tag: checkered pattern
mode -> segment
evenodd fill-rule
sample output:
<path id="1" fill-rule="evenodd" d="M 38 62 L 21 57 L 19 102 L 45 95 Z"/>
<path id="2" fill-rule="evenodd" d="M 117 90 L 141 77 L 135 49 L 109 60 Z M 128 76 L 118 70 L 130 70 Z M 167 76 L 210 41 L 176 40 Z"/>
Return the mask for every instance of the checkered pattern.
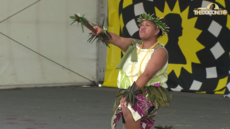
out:
<path id="1" fill-rule="evenodd" d="M 230 36 L 230 30 L 226 26 L 226 21 L 227 19 L 225 15 L 219 16 L 207 15 L 195 16 L 193 12 L 193 8 L 205 7 L 214 1 L 192 1 L 186 5 L 180 1 L 179 2 L 181 12 L 189 6 L 189 11 L 188 18 L 197 17 L 195 28 L 203 31 L 197 39 L 205 48 L 201 50 L 196 53 L 200 63 L 192 63 L 192 73 L 189 72 L 182 68 L 181 72 L 179 77 L 177 77 L 173 70 L 169 75 L 169 79 L 167 83 L 162 86 L 168 90 L 175 91 L 187 91 L 191 92 L 202 91 L 206 91 L 206 93 L 215 93 L 214 91 L 217 87 L 219 80 L 224 78 L 228 76 L 229 66 Z M 127 37 L 139 38 L 137 18 L 139 17 L 139 15 L 145 12 L 152 14 L 155 13 L 155 7 L 164 12 L 165 0 L 148 0 L 144 1 L 140 0 L 133 0 L 133 4 L 130 5 L 125 8 L 122 8 L 123 0 L 120 4 L 119 8 L 123 18 L 124 27 L 121 31 L 122 36 Z M 174 8 L 174 3 L 172 1 L 166 0 L 171 10 Z M 230 82 L 224 89 L 228 94 L 230 90 Z M 221 8 L 224 9 L 219 3 L 215 3 Z M 230 1 L 229 6 L 225 6 L 230 8 Z M 171 55 L 175 53 L 168 53 Z"/>

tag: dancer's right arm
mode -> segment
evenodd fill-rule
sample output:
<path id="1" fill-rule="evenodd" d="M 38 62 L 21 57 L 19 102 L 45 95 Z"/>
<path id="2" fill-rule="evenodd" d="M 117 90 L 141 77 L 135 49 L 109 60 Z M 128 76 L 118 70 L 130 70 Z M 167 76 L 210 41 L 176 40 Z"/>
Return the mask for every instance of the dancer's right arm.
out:
<path id="1" fill-rule="evenodd" d="M 113 33 L 109 32 L 109 34 L 110 34 L 112 38 L 109 40 L 106 41 L 109 43 L 111 43 L 115 45 L 121 49 L 121 50 L 125 52 L 127 50 L 128 46 L 132 44 L 132 40 L 136 40 L 137 39 L 129 38 L 124 38 L 117 35 Z M 95 33 L 91 31 L 92 34 L 95 35 L 99 35 L 100 33 L 104 33 L 104 30 L 98 26 L 94 26 L 94 28 L 96 31 L 96 33 Z"/>

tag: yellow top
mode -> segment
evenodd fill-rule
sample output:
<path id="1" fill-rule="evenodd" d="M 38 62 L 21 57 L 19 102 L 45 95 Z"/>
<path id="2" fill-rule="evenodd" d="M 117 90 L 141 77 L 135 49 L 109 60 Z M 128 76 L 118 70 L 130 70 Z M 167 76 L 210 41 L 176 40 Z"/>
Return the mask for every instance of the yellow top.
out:
<path id="1" fill-rule="evenodd" d="M 137 80 L 139 76 L 143 73 L 148 63 L 151 58 L 152 53 L 156 50 L 152 49 L 155 46 L 153 46 L 149 49 L 141 49 L 140 43 L 136 45 L 137 49 L 137 62 L 132 62 L 131 59 L 131 55 L 129 55 L 122 68 L 122 70 L 121 68 L 118 75 L 117 82 L 118 88 L 125 89 L 126 89 L 131 86 L 133 82 Z M 150 80 L 146 85 L 147 86 L 161 86 L 168 80 L 167 71 L 168 61 Z M 160 46 L 161 44 L 163 48 L 163 46 L 161 43 Z M 154 44 L 155 45 L 158 43 Z"/>

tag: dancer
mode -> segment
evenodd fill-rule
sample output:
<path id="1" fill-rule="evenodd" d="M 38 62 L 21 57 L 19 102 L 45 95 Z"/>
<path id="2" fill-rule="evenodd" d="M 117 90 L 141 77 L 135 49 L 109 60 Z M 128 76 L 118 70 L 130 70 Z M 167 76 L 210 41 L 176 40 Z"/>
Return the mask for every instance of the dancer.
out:
<path id="1" fill-rule="evenodd" d="M 112 118 L 111 125 L 113 129 L 115 128 L 120 118 L 122 117 L 123 125 L 123 129 L 150 129 L 154 124 L 154 118 L 159 107 L 162 106 L 168 105 L 172 96 L 167 90 L 162 87 L 162 86 L 167 80 L 168 53 L 162 44 L 159 43 L 157 39 L 164 34 L 167 36 L 168 28 L 163 19 L 144 13 L 138 19 L 139 24 L 140 28 L 139 33 L 141 40 L 130 38 L 124 38 L 117 35 L 113 33 L 109 32 L 104 28 L 97 26 L 93 26 L 94 30 L 91 29 L 91 34 L 106 43 L 111 43 L 119 47 L 125 54 L 122 58 L 117 67 L 119 70 L 119 74 L 117 80 L 117 84 L 119 89 L 120 89 L 117 95 L 114 114 Z"/>

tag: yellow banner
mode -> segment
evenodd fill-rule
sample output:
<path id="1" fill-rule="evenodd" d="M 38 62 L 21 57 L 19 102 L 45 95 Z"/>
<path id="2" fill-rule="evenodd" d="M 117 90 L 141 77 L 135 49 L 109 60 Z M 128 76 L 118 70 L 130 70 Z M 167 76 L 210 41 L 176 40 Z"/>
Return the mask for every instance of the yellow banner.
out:
<path id="1" fill-rule="evenodd" d="M 230 15 L 225 15 L 217 20 L 213 17 L 209 17 L 209 19 L 204 21 L 205 16 L 192 15 L 197 8 L 194 8 L 192 3 L 183 4 L 178 0 L 171 2 L 165 1 L 161 3 L 153 1 L 131 0 L 108 0 L 108 30 L 118 35 L 139 39 L 137 21 L 138 16 L 146 11 L 151 14 L 164 18 L 170 29 L 168 36 L 159 37 L 158 41 L 163 44 L 168 51 L 169 55 L 168 74 L 168 81 L 166 84 L 169 90 L 176 91 L 188 91 L 196 93 L 224 94 L 229 92 L 226 87 L 229 81 L 229 56 L 230 54 L 227 46 L 229 46 L 228 41 L 228 37 L 225 35 L 230 33 Z M 117 47 L 113 45 L 109 45 L 110 48 L 107 49 L 107 58 L 105 76 L 103 86 L 110 87 L 117 87 L 117 77 L 119 71 L 115 69 L 121 58 L 122 51 Z M 217 0 L 216 3 L 210 3 L 207 7 L 203 7 L 201 3 L 197 2 L 197 4 L 201 4 L 200 8 L 216 7 L 214 9 L 222 8 L 226 10 L 226 5 L 221 0 Z M 226 22 L 219 22 L 224 21 Z"/>
<path id="2" fill-rule="evenodd" d="M 120 48 L 117 47 L 111 44 L 110 44 L 108 49 L 107 47 L 107 56 L 106 69 L 104 82 L 102 86 L 111 87 L 117 87 L 117 78 L 119 70 L 115 70 L 115 69 L 121 58 L 121 52 Z M 118 35 L 120 34 L 120 30 L 119 13 L 118 7 L 119 7 L 120 0 L 108 0 L 108 16 L 109 20 L 108 27 L 108 31 L 114 33 Z"/>

